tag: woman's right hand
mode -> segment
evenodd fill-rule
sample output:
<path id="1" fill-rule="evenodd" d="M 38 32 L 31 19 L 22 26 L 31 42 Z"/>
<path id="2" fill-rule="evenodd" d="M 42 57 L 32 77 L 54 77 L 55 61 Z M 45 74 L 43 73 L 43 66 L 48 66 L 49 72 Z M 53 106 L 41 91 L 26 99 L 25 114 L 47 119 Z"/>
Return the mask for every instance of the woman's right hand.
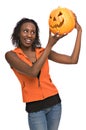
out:
<path id="1" fill-rule="evenodd" d="M 50 44 L 52 46 L 56 44 L 58 40 L 59 40 L 68 34 L 62 34 L 62 35 L 57 32 L 56 34 L 52 34 L 52 33 L 49 29 L 49 35 L 48 44 Z"/>

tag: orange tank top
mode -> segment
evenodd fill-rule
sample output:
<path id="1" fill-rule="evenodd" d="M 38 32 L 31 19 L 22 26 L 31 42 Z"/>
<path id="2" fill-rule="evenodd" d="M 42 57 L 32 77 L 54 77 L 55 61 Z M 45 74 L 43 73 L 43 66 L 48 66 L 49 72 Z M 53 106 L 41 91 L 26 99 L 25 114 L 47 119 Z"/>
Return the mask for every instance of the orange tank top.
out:
<path id="1" fill-rule="evenodd" d="M 58 94 L 58 91 L 56 87 L 53 83 L 50 77 L 49 72 L 48 59 L 46 59 L 46 60 L 42 67 L 40 71 L 40 75 L 39 77 L 35 77 L 27 76 L 19 72 L 14 68 L 12 68 L 15 74 L 20 82 L 22 90 L 23 103 L 24 102 L 31 102 L 36 101 L 43 100 L 51 96 Z M 30 66 L 32 66 L 33 65 L 31 61 L 29 59 L 23 52 L 20 48 L 16 48 L 12 51 L 15 52 L 18 56 L 19 58 L 25 62 Z M 36 58 L 38 59 L 40 57 L 44 50 L 43 48 L 39 48 L 37 49 L 36 50 Z"/>

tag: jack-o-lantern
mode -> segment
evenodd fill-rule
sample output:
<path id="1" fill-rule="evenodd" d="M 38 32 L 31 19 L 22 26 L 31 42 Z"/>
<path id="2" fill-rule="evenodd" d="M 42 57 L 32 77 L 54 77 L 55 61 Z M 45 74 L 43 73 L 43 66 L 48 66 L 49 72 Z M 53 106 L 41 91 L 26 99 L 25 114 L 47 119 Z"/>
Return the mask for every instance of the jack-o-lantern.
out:
<path id="1" fill-rule="evenodd" d="M 75 26 L 75 19 L 74 15 L 72 11 L 66 8 L 58 7 L 58 8 L 51 11 L 49 18 L 49 27 L 52 33 L 54 33 L 54 34 L 58 32 L 58 34 L 62 34 L 71 32 L 74 28 Z"/>

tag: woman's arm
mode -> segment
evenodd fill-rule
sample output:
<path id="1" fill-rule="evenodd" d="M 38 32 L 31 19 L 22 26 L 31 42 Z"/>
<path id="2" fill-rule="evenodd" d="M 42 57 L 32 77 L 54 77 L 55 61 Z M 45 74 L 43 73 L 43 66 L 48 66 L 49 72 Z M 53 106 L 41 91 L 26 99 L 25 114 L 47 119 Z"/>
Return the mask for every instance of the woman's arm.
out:
<path id="1" fill-rule="evenodd" d="M 54 45 L 58 42 L 57 41 L 65 36 L 65 33 L 64 35 L 60 35 L 56 34 L 55 35 L 51 35 L 51 32 L 49 32 L 49 37 L 48 44 L 47 44 L 45 49 L 43 53 L 40 57 L 34 64 L 33 66 L 30 66 L 26 63 L 21 60 L 14 52 L 10 51 L 5 54 L 5 57 L 7 61 L 10 65 L 10 66 L 14 68 L 21 73 L 22 73 L 28 76 L 36 77 L 41 69 L 44 63 L 49 56 L 49 60 L 50 59 L 56 62 L 65 63 L 73 63 L 77 62 L 77 61 L 79 54 L 81 42 L 81 34 L 82 30 L 80 26 L 76 20 L 76 26 L 75 26 L 77 30 L 77 36 L 75 45 L 74 50 L 71 56 L 62 55 L 57 53 L 53 51 L 51 51 L 51 50 L 53 46 Z"/>
<path id="2" fill-rule="evenodd" d="M 28 76 L 36 77 L 41 69 L 45 61 L 48 57 L 48 56 L 50 53 L 52 46 L 62 37 L 64 36 L 60 36 L 58 39 L 57 34 L 53 35 L 55 36 L 50 36 L 49 34 L 49 38 L 48 43 L 43 53 L 37 61 L 31 66 L 30 66 L 26 63 L 21 60 L 17 55 L 17 54 L 12 51 L 7 52 L 5 55 L 5 57 L 7 61 L 10 65 L 10 66 L 14 68 L 21 73 L 22 73 Z"/>
<path id="3" fill-rule="evenodd" d="M 76 64 L 78 62 L 79 56 L 81 45 L 81 41 L 82 29 L 78 22 L 77 23 L 77 18 L 76 21 L 75 27 L 77 31 L 77 34 L 74 48 L 72 53 L 71 56 L 60 54 L 53 51 L 50 52 L 49 59 L 56 62 L 66 64 Z"/>

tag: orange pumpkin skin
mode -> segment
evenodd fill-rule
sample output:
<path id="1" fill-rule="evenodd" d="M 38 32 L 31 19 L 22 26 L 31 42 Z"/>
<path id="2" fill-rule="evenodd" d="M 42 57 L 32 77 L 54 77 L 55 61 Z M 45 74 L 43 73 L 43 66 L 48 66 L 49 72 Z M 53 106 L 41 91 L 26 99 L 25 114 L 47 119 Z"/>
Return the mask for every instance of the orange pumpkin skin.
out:
<path id="1" fill-rule="evenodd" d="M 58 34 L 62 34 L 66 33 L 66 34 L 70 32 L 74 29 L 75 25 L 75 19 L 74 15 L 72 11 L 66 8 L 64 8 L 58 7 L 58 8 L 51 11 L 49 18 L 49 27 L 52 33 L 54 33 L 54 34 L 58 32 Z"/>

